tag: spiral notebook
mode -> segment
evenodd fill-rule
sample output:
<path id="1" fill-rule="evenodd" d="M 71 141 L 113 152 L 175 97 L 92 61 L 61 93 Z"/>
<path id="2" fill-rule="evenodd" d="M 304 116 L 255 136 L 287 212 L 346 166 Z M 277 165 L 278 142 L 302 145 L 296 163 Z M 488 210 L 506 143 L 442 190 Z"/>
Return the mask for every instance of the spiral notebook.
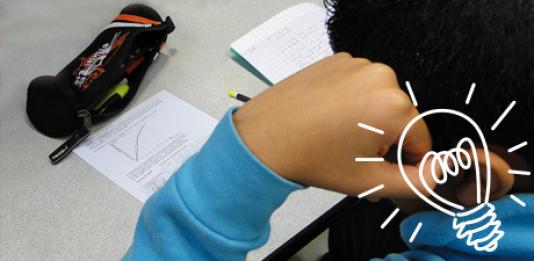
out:
<path id="1" fill-rule="evenodd" d="M 312 3 L 302 3 L 289 8 L 271 18 L 231 44 L 231 52 L 237 62 L 269 84 L 275 84 L 302 69 L 332 54 L 326 27 L 327 10 Z"/>

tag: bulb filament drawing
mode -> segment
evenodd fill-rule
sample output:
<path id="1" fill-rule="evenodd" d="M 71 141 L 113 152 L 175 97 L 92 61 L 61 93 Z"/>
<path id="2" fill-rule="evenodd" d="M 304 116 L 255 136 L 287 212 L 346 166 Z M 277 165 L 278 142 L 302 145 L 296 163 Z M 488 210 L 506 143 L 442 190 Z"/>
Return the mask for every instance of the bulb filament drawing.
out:
<path id="1" fill-rule="evenodd" d="M 417 196 L 431 206 L 443 213 L 452 217 L 452 228 L 457 231 L 456 235 L 458 239 L 464 240 L 466 244 L 477 251 L 494 252 L 498 247 L 499 240 L 506 234 L 500 228 L 502 223 L 495 212 L 495 206 L 489 202 L 491 189 L 491 165 L 488 147 L 483 132 L 474 120 L 462 112 L 450 109 L 434 109 L 422 113 L 412 119 L 405 127 L 400 136 L 397 148 L 397 161 L 400 172 L 405 182 Z M 411 128 L 418 121 L 433 114 L 443 114 L 461 118 L 471 125 L 476 132 L 479 141 L 478 148 L 470 137 L 465 137 L 460 140 L 455 147 L 449 150 L 440 152 L 430 151 L 425 154 L 419 164 L 419 169 L 417 177 L 426 193 L 422 193 L 408 176 L 404 168 L 402 151 L 404 140 Z M 450 176 L 455 177 L 464 171 L 470 170 L 471 175 L 475 175 L 476 189 L 476 207 L 466 210 L 466 207 L 448 200 L 434 192 L 427 182 L 423 170 L 427 164 L 430 164 L 430 175 L 434 183 L 440 185 L 445 184 Z M 503 120 L 510 112 L 517 102 L 512 101 L 491 127 L 491 131 L 495 131 Z M 384 135 L 384 130 L 359 122 L 358 127 L 380 135 Z M 356 157 L 355 162 L 382 162 L 385 158 L 379 157 Z M 357 198 L 362 198 L 384 188 L 384 184 L 379 185 L 359 194 Z M 418 106 L 416 98 L 408 80 L 406 86 L 414 107 Z M 382 224 L 380 229 L 384 229 L 400 210 L 396 208 Z M 412 243 L 415 239 L 422 226 L 422 222 L 418 222 L 408 242 Z M 531 171 L 510 169 L 507 172 L 514 175 L 530 175 Z M 524 141 L 508 149 L 509 154 L 526 146 L 528 142 Z M 464 104 L 469 105 L 476 86 L 473 82 Z M 523 207 L 527 204 L 511 193 L 510 198 Z M 478 163 L 483 156 L 483 167 Z M 477 150 L 482 150 L 483 155 L 478 154 Z M 484 187 L 481 182 L 485 181 Z"/>
<path id="2" fill-rule="evenodd" d="M 489 201 L 491 181 L 491 167 L 488 147 L 482 131 L 473 119 L 459 111 L 447 109 L 437 109 L 424 112 L 411 120 L 404 129 L 400 137 L 397 153 L 398 166 L 405 181 L 418 196 L 431 206 L 453 218 L 452 227 L 457 231 L 456 235 L 458 239 L 465 240 L 467 245 L 478 251 L 492 252 L 497 249 L 499 239 L 504 236 L 504 232 L 500 230 L 501 222 L 497 218 L 494 207 Z M 459 117 L 470 123 L 477 133 L 484 153 L 485 161 L 484 177 L 481 176 L 479 160 L 473 140 L 467 137 L 462 138 L 452 150 L 438 152 L 430 151 L 425 154 L 420 164 L 419 171 L 419 179 L 428 195 L 428 197 L 415 187 L 403 168 L 402 149 L 404 140 L 411 127 L 419 120 L 434 114 L 446 114 Z M 477 207 L 466 211 L 464 206 L 451 202 L 434 192 L 425 179 L 423 170 L 427 163 L 431 166 L 431 176 L 435 183 L 440 185 L 445 184 L 450 176 L 456 177 L 463 170 L 473 170 L 476 182 Z M 482 187 L 482 178 L 486 181 L 485 187 Z"/>

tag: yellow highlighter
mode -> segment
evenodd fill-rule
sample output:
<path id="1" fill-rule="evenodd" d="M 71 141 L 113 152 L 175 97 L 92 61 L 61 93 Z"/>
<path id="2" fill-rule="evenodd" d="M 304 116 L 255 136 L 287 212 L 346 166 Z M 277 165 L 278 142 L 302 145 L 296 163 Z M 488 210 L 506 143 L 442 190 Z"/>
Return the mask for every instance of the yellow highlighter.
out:
<path id="1" fill-rule="evenodd" d="M 242 94 L 236 92 L 235 90 L 231 89 L 229 93 L 229 96 L 243 102 L 246 102 L 250 100 L 251 98 Z"/>
<path id="2" fill-rule="evenodd" d="M 105 112 L 108 107 L 125 97 L 129 90 L 129 86 L 125 83 L 119 83 L 115 88 L 111 89 L 101 101 L 95 106 L 95 110 L 99 113 L 101 113 Z"/>

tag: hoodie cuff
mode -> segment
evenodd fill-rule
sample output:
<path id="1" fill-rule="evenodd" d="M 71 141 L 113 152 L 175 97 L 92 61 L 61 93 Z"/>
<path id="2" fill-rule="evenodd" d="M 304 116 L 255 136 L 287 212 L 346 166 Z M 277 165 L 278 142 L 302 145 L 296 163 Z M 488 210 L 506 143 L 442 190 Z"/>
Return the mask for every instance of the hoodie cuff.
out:
<path id="1" fill-rule="evenodd" d="M 212 230 L 229 238 L 241 240 L 253 240 L 269 232 L 269 220 L 271 215 L 286 199 L 291 192 L 304 187 L 285 179 L 274 172 L 253 155 L 242 141 L 233 123 L 232 115 L 238 109 L 234 107 L 229 110 L 221 120 L 208 140 L 201 150 L 182 167 L 191 169 L 181 173 L 185 175 L 177 175 L 175 183 L 184 202 L 197 219 Z"/>

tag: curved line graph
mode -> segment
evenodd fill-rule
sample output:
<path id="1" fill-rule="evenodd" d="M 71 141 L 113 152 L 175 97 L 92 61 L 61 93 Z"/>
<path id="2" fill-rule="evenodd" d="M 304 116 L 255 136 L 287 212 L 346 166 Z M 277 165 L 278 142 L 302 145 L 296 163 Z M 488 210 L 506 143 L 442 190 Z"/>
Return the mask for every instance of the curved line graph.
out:
<path id="1" fill-rule="evenodd" d="M 131 152 L 133 153 L 129 153 L 124 150 L 115 144 L 115 142 L 111 144 L 111 148 L 112 147 L 120 153 L 124 155 L 128 158 L 134 161 L 138 162 L 139 160 L 139 143 L 140 139 L 139 139 L 143 130 L 146 125 L 147 124 L 143 124 L 137 133 L 135 137 L 135 141 L 133 150 Z"/>

